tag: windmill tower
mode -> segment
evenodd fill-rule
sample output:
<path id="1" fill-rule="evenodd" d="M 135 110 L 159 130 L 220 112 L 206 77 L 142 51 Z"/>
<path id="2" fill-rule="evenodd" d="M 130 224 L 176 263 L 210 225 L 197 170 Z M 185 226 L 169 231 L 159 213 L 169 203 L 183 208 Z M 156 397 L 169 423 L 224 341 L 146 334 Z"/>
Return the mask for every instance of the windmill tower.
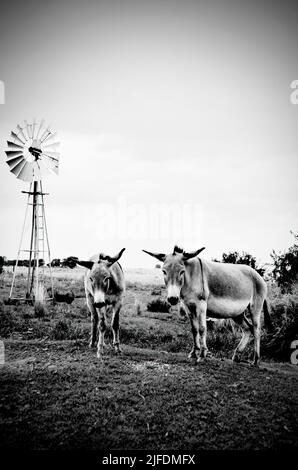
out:
<path id="1" fill-rule="evenodd" d="M 17 178 L 29 183 L 29 190 L 21 192 L 28 195 L 24 221 L 9 297 L 11 301 L 18 299 L 33 302 L 35 306 L 38 301 L 42 303 L 47 300 L 52 300 L 54 296 L 51 268 L 51 256 L 45 214 L 44 195 L 49 194 L 43 192 L 42 179 L 51 172 L 58 174 L 59 156 L 58 148 L 60 144 L 55 140 L 56 135 L 44 121 L 37 123 L 35 118 L 31 124 L 25 120 L 23 126 L 17 125 L 16 131 L 11 131 L 10 139 L 7 143 L 8 148 L 5 152 L 7 156 L 7 163 L 11 171 Z M 16 274 L 21 254 L 28 259 L 28 266 L 25 297 L 16 297 L 15 289 Z M 29 226 L 30 239 L 25 241 L 24 236 L 28 221 L 30 213 Z"/>

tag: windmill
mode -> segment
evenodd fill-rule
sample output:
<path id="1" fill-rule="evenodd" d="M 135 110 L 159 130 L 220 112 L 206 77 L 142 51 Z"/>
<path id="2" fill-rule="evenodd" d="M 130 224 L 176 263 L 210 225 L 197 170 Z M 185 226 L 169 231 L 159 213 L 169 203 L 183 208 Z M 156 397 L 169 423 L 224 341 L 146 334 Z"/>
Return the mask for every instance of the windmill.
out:
<path id="1" fill-rule="evenodd" d="M 7 163 L 11 172 L 19 179 L 29 183 L 29 190 L 21 192 L 28 195 L 24 221 L 9 297 L 10 301 L 19 300 L 32 301 L 36 307 L 38 301 L 42 303 L 46 300 L 52 300 L 54 296 L 51 268 L 51 257 L 45 213 L 44 195 L 49 194 L 43 192 L 42 180 L 51 172 L 58 174 L 59 154 L 58 150 L 60 143 L 56 141 L 56 133 L 51 130 L 50 126 L 45 125 L 45 121 L 41 120 L 38 124 L 35 119 L 29 123 L 25 120 L 22 126 L 18 124 L 15 131 L 11 131 L 10 138 L 7 142 L 8 148 L 5 152 L 7 156 Z M 28 267 L 25 297 L 14 297 L 14 291 L 17 268 L 21 253 L 26 253 L 28 258 Z M 31 212 L 30 225 L 30 241 L 27 247 L 23 250 L 24 235 L 30 211 Z M 48 261 L 49 275 L 47 275 L 46 258 Z M 50 282 L 50 287 L 46 290 L 46 282 Z"/>

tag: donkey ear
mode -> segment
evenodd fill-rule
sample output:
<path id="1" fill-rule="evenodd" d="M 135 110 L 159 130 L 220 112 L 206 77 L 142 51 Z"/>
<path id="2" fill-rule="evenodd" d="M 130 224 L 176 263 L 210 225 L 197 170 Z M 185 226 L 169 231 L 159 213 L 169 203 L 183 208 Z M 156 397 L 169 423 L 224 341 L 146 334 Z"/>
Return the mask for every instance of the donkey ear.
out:
<path id="1" fill-rule="evenodd" d="M 187 260 L 195 257 L 198 256 L 199 253 L 205 249 L 205 247 L 203 247 L 193 252 L 189 253 L 184 253 L 183 256 L 183 260 L 185 261 Z"/>
<path id="2" fill-rule="evenodd" d="M 121 249 L 119 253 L 116 256 L 112 257 L 106 256 L 105 258 L 107 261 L 107 265 L 110 266 L 111 266 L 120 259 L 122 255 L 126 248 L 122 248 L 124 249 Z"/>
<path id="3" fill-rule="evenodd" d="M 77 264 L 90 270 L 92 269 L 94 263 L 93 261 L 89 261 L 79 260 L 78 259 Z"/>
<path id="4" fill-rule="evenodd" d="M 157 259 L 162 262 L 164 262 L 166 257 L 166 255 L 161 253 L 153 253 L 145 250 L 141 250 L 144 252 Z"/>

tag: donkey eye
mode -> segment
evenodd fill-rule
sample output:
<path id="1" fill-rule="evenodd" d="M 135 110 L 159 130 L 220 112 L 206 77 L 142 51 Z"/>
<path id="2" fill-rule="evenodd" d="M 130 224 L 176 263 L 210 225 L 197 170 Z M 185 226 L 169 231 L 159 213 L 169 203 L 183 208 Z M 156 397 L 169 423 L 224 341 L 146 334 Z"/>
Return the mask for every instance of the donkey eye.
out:
<path id="1" fill-rule="evenodd" d="M 93 278 L 91 277 L 90 276 L 90 281 L 93 282 Z"/>
<path id="2" fill-rule="evenodd" d="M 184 276 L 185 271 L 184 270 L 180 272 L 179 274 L 180 278 L 183 274 Z"/>
<path id="3" fill-rule="evenodd" d="M 162 270 L 163 274 L 166 275 L 167 274 L 165 270 Z"/>

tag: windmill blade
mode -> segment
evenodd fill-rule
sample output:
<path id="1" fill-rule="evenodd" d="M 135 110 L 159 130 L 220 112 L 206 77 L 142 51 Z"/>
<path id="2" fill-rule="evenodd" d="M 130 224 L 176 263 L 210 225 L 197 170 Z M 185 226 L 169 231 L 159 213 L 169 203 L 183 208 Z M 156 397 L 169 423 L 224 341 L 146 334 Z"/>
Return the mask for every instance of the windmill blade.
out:
<path id="1" fill-rule="evenodd" d="M 51 172 L 50 169 L 48 169 L 42 161 L 37 161 L 36 163 L 35 161 L 37 168 L 36 175 L 36 179 L 40 180 L 46 176 L 47 176 L 52 173 Z"/>
<path id="2" fill-rule="evenodd" d="M 50 174 L 51 174 L 51 170 L 48 168 L 47 167 L 42 160 L 38 160 L 36 163 L 38 169 L 39 179 L 41 179 Z"/>
<path id="3" fill-rule="evenodd" d="M 37 134 L 36 135 L 36 139 L 40 138 L 39 137 L 39 134 L 43 127 L 45 122 L 44 119 L 42 119 L 38 128 Z"/>
<path id="4" fill-rule="evenodd" d="M 33 119 L 32 128 L 32 139 L 36 138 L 35 137 L 36 129 L 37 127 L 36 118 Z"/>
<path id="5" fill-rule="evenodd" d="M 50 143 L 46 145 L 43 146 L 43 147 L 46 152 L 49 150 L 55 150 L 60 146 L 60 142 L 53 142 L 55 143 Z"/>
<path id="6" fill-rule="evenodd" d="M 25 166 L 26 162 L 23 158 L 22 161 L 21 161 L 11 169 L 11 172 L 17 176 L 17 178 L 19 174 L 23 167 Z"/>
<path id="7" fill-rule="evenodd" d="M 11 149 L 22 149 L 24 148 L 23 144 L 22 146 L 14 143 L 15 142 L 7 141 L 8 148 Z"/>
<path id="8" fill-rule="evenodd" d="M 6 154 L 8 159 L 13 158 L 19 156 L 23 156 L 23 150 L 17 150 L 13 151 L 5 151 Z"/>
<path id="9" fill-rule="evenodd" d="M 11 137 L 20 144 L 26 145 L 24 144 L 26 143 L 22 140 L 20 138 L 17 134 L 12 131 L 11 132 Z"/>
<path id="10" fill-rule="evenodd" d="M 43 158 L 44 156 L 46 160 L 43 159 L 44 162 L 45 160 L 47 165 L 49 161 L 50 162 L 52 163 L 52 166 L 57 166 L 58 168 L 59 164 L 59 156 L 58 158 L 50 157 L 49 155 L 45 154 L 43 154 Z"/>
<path id="11" fill-rule="evenodd" d="M 59 159 L 60 153 L 58 152 L 52 152 L 46 151 L 48 152 L 42 152 L 41 156 L 42 155 L 43 157 L 43 155 L 48 157 L 52 159 L 52 160 L 59 161 Z"/>
<path id="12" fill-rule="evenodd" d="M 51 135 L 51 133 L 50 126 L 48 126 L 41 135 L 39 139 L 42 142 L 44 142 L 49 135 Z"/>
<path id="13" fill-rule="evenodd" d="M 58 170 L 58 164 L 53 161 L 49 160 L 44 160 L 43 163 L 48 170 L 52 172 L 53 171 Z"/>
<path id="14" fill-rule="evenodd" d="M 30 134 L 30 138 L 33 139 L 33 124 L 31 123 L 28 124 L 29 128 L 28 131 Z"/>
<path id="15" fill-rule="evenodd" d="M 42 158 L 42 162 L 48 167 L 52 168 L 53 166 L 58 164 L 56 160 L 57 159 L 51 159 L 53 158 L 46 156 L 48 155 L 43 155 L 44 158 Z"/>
<path id="16" fill-rule="evenodd" d="M 21 156 L 10 158 L 12 159 L 7 160 L 7 164 L 9 165 L 10 169 L 12 169 L 20 162 L 24 160 L 24 158 L 22 154 Z"/>
<path id="17" fill-rule="evenodd" d="M 26 119 L 24 122 L 25 122 L 25 127 L 27 134 L 30 140 L 31 138 L 32 140 L 31 126 L 32 125 L 28 123 Z"/>
<path id="18" fill-rule="evenodd" d="M 33 172 L 33 166 L 32 162 L 25 161 L 25 165 L 24 166 L 19 173 L 17 177 L 22 180 L 28 182 L 29 182 L 32 180 Z"/>
<path id="19" fill-rule="evenodd" d="M 57 134 L 57 132 L 53 132 L 55 133 L 51 133 L 47 135 L 45 139 L 42 140 L 43 145 L 47 140 L 47 142 L 55 138 Z"/>
<path id="20" fill-rule="evenodd" d="M 52 163 L 50 162 L 41 161 L 39 164 L 42 175 L 50 174 L 52 170 Z"/>
<path id="21" fill-rule="evenodd" d="M 25 141 L 26 141 L 28 140 L 24 132 L 22 127 L 18 124 L 17 127 L 18 130 L 20 134 L 21 134 Z"/>

